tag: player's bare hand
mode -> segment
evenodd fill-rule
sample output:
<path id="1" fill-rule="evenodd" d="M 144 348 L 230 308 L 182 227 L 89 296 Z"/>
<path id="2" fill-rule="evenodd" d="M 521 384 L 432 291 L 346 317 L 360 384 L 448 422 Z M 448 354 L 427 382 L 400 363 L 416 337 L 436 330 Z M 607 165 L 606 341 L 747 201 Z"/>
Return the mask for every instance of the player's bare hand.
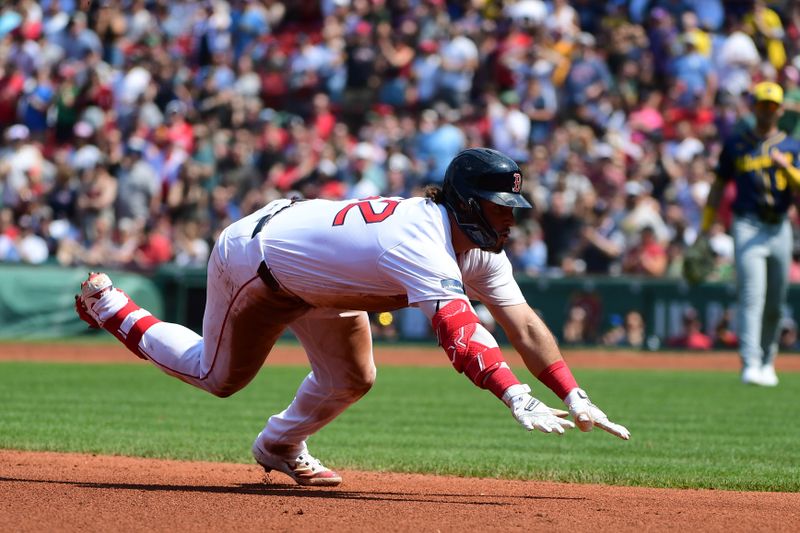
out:
<path id="1" fill-rule="evenodd" d="M 790 166 L 790 163 L 787 158 L 785 154 L 778 149 L 774 147 L 770 152 L 771 159 L 779 167 L 784 169 Z"/>
<path id="2" fill-rule="evenodd" d="M 610 421 L 605 413 L 592 403 L 585 391 L 577 387 L 571 391 L 564 400 L 568 408 L 570 413 L 579 429 L 585 432 L 590 431 L 596 426 L 624 440 L 629 440 L 630 436 L 630 432 L 623 426 Z"/>
<path id="3" fill-rule="evenodd" d="M 564 434 L 565 430 L 575 428 L 574 424 L 569 420 L 558 417 L 563 411 L 551 409 L 543 403 L 530 395 L 530 387 L 526 385 L 515 385 L 508 388 L 503 396 L 503 400 L 510 408 L 514 417 L 523 427 L 529 431 L 536 429 L 545 433 L 551 433 Z"/>

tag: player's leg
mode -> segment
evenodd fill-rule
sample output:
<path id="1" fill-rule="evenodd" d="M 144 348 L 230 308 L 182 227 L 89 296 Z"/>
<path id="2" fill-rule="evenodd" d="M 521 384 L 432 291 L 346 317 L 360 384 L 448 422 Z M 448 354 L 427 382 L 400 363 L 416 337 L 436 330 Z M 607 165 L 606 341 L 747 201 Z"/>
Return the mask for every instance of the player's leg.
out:
<path id="1" fill-rule="evenodd" d="M 143 349 L 150 359 L 167 373 L 220 397 L 229 396 L 246 386 L 257 374 L 272 347 L 286 327 L 293 319 L 307 311 L 308 307 L 295 299 L 269 289 L 247 264 L 238 264 L 234 261 L 224 261 L 219 253 L 212 253 L 208 268 L 207 299 L 203 322 L 203 337 L 188 351 L 182 352 L 172 339 L 180 325 L 164 323 L 151 327 L 152 334 L 145 336 Z"/>
<path id="2" fill-rule="evenodd" d="M 302 382 L 293 401 L 284 411 L 271 417 L 254 443 L 253 452 L 260 464 L 288 473 L 300 484 L 335 485 L 341 481 L 340 477 L 327 469 L 309 455 L 306 446 L 306 439 L 318 431 L 365 394 L 374 383 L 376 372 L 373 357 L 370 327 L 366 312 L 343 313 L 326 310 L 314 310 L 294 322 L 291 327 L 306 350 L 313 370 Z M 296 470 L 304 461 L 291 462 L 292 457 L 304 456 L 312 462 L 305 470 Z M 280 456 L 288 463 L 287 468 L 281 468 L 270 455 Z M 264 461 L 271 461 L 272 465 L 266 465 Z"/>
<path id="3" fill-rule="evenodd" d="M 793 243 L 791 225 L 787 219 L 770 238 L 770 249 L 771 253 L 767 261 L 766 293 L 762 327 L 762 338 L 761 343 L 763 352 L 762 367 L 763 378 L 766 385 L 777 385 L 778 381 L 774 368 L 774 361 L 778 351 L 779 327 L 783 309 L 787 297 L 789 282 L 789 271 L 792 258 L 791 253 Z"/>
<path id="4" fill-rule="evenodd" d="M 125 294 L 112 288 L 96 301 L 87 300 L 89 310 L 98 324 L 121 340 L 135 354 L 150 361 L 167 373 L 183 381 L 221 397 L 229 396 L 244 387 L 255 376 L 274 343 L 288 323 L 309 309 L 304 303 L 271 290 L 246 263 L 222 257 L 219 246 L 215 246 L 210 257 L 208 268 L 207 299 L 203 325 L 204 337 L 179 324 L 160 321 L 138 306 Z"/>
<path id="5" fill-rule="evenodd" d="M 92 327 L 105 329 L 120 340 L 132 352 L 139 358 L 148 359 L 148 355 L 142 351 L 143 340 L 146 333 L 156 327 L 162 328 L 170 326 L 152 315 L 148 310 L 140 308 L 129 296 L 119 289 L 114 287 L 109 276 L 104 273 L 90 272 L 88 279 L 81 284 L 81 294 L 76 297 L 76 310 L 80 318 Z M 198 347 L 202 348 L 202 338 L 190 329 L 174 324 L 175 328 L 172 328 L 172 348 L 182 353 L 187 353 Z"/>
<path id="6" fill-rule="evenodd" d="M 760 230 L 762 224 L 748 217 L 737 217 L 733 225 L 733 234 L 735 246 L 735 259 L 738 301 L 737 316 L 739 343 L 739 351 L 742 363 L 742 382 L 760 384 L 762 356 L 761 346 L 762 320 L 766 287 L 766 259 L 768 251 L 765 235 Z"/>

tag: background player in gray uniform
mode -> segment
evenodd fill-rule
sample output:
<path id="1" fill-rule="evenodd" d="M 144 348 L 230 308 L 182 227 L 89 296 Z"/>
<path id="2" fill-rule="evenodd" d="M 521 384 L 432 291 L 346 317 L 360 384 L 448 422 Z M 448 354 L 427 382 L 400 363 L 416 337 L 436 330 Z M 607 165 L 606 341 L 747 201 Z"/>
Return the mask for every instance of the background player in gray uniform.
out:
<path id="1" fill-rule="evenodd" d="M 313 370 L 303 381 L 289 407 L 271 417 L 252 445 L 253 456 L 267 471 L 279 470 L 304 485 L 338 485 L 342 478 L 308 453 L 306 440 L 370 390 L 376 375 L 367 311 L 417 305 L 428 318 L 455 370 L 502 401 L 525 429 L 560 434 L 577 425 L 584 432 L 596 426 L 627 441 L 629 430 L 610 421 L 579 387 L 547 327 L 527 303 L 513 277 L 510 263 L 502 250 L 514 222 L 513 207 L 532 207 L 521 194 L 523 176 L 515 161 L 491 149 L 469 149 L 456 156 L 447 169 L 442 189 L 430 188 L 426 197 L 294 202 L 278 200 L 227 227 L 220 236 L 209 259 L 207 297 L 202 336 L 178 324 L 162 322 L 135 304 L 102 273 L 91 273 L 75 302 L 80 318 L 113 334 L 138 356 L 148 360 L 168 374 L 218 396 L 230 396 L 248 384 L 259 371 L 276 340 L 288 326 L 306 349 Z M 566 404 L 575 423 L 563 418 L 534 397 L 507 364 L 494 337 L 483 327 L 468 299 L 481 299 L 501 326 L 531 372 Z"/>
<path id="2" fill-rule="evenodd" d="M 800 143 L 777 129 L 777 122 L 782 113 L 783 89 L 773 82 L 760 82 L 752 91 L 755 127 L 735 134 L 725 142 L 719 160 L 716 174 L 703 215 L 700 239 L 705 237 L 713 222 L 726 184 L 735 181 L 737 195 L 732 207 L 735 216 L 731 230 L 734 241 L 738 304 L 737 319 L 743 383 L 765 386 L 776 386 L 778 381 L 774 365 L 778 347 L 778 328 L 786 299 L 793 241 L 791 225 L 787 217 L 800 171 L 795 167 L 800 151 Z"/>

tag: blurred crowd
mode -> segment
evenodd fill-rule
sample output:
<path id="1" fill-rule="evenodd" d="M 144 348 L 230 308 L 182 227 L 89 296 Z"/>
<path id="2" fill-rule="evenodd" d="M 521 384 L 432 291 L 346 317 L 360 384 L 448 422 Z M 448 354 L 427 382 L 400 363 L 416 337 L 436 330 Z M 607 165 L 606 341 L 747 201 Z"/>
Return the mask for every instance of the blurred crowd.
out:
<path id="1" fill-rule="evenodd" d="M 526 171 L 525 191 L 537 208 L 522 216 L 506 250 L 519 274 L 566 276 L 578 274 L 680 276 L 683 250 L 694 241 L 722 139 L 750 119 L 748 90 L 766 78 L 783 84 L 787 95 L 781 128 L 800 136 L 800 3 L 791 1 L 723 0 L 320 0 L 8 0 L 0 11 L 0 262 L 52 263 L 151 270 L 165 263 L 204 267 L 214 238 L 225 225 L 281 196 L 337 198 L 416 195 L 428 183 L 440 183 L 451 157 L 468 146 L 491 146 L 514 157 Z M 724 208 L 710 241 L 719 261 L 715 279 L 730 280 L 733 248 L 727 225 L 731 215 Z M 800 281 L 800 262 L 792 279 Z"/>
<path id="2" fill-rule="evenodd" d="M 703 316 L 692 306 L 686 305 L 676 313 L 674 322 L 670 322 L 670 328 L 659 337 L 655 332 L 649 332 L 644 318 L 639 310 L 631 309 L 623 313 L 611 313 L 607 317 L 600 313 L 592 314 L 591 298 L 571 302 L 560 336 L 562 344 L 566 346 L 577 346 L 598 345 L 614 348 L 655 351 L 662 348 L 683 350 L 706 351 L 714 349 L 725 350 L 736 350 L 739 343 L 738 336 L 733 327 L 733 310 L 729 308 L 722 310 L 714 316 Z M 799 351 L 798 326 L 794 319 L 787 316 L 780 320 L 778 342 L 781 351 Z"/>

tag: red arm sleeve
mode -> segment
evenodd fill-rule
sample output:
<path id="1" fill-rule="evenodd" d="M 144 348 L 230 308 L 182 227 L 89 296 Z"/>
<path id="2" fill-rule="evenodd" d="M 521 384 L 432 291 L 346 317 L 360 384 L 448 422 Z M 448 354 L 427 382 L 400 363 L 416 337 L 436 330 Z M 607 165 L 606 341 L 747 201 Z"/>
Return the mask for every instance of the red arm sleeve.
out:
<path id="1" fill-rule="evenodd" d="M 480 388 L 488 389 L 497 397 L 501 399 L 503 394 L 508 387 L 520 383 L 504 359 L 498 346 L 487 346 L 473 338 L 479 329 L 491 338 L 490 334 L 484 329 L 475 313 L 471 309 L 469 303 L 463 300 L 454 300 L 438 311 L 432 318 L 432 324 L 440 344 L 448 355 L 456 371 L 463 373 Z"/>

